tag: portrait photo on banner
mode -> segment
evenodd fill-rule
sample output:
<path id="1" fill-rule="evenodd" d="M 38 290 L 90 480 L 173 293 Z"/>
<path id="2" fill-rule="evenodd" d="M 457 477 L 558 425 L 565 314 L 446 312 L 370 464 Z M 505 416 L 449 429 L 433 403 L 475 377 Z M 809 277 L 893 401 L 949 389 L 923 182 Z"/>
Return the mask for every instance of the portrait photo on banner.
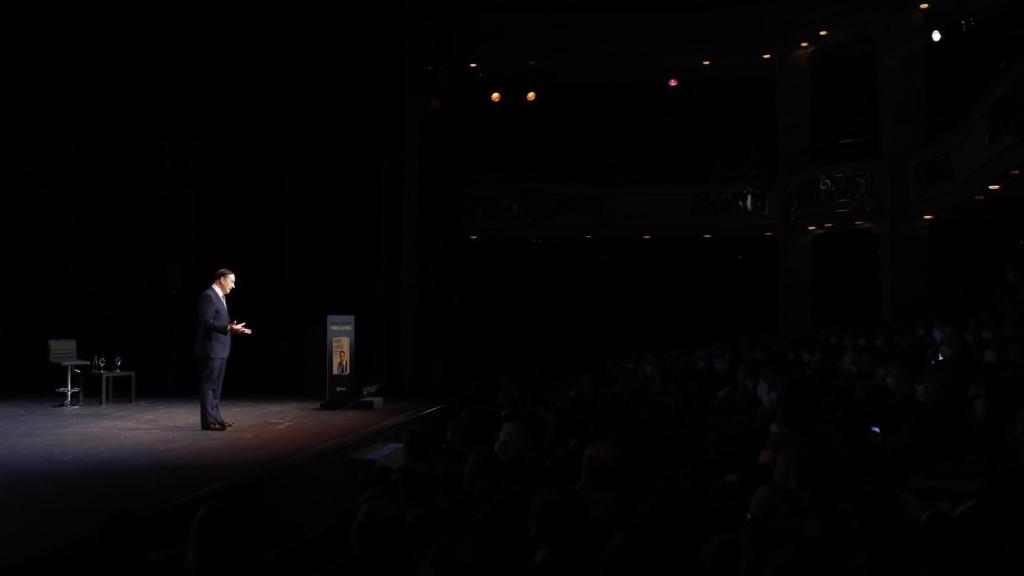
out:
<path id="1" fill-rule="evenodd" d="M 333 338 L 333 365 L 334 367 L 333 374 L 338 375 L 345 375 L 349 374 L 351 370 L 350 361 L 351 357 L 350 350 L 350 338 L 347 336 Z"/>

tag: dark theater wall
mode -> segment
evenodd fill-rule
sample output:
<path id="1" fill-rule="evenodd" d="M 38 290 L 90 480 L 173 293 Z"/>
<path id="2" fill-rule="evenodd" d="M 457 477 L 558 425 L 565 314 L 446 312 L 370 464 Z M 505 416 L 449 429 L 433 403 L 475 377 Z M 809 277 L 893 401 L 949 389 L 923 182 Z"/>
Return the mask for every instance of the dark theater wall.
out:
<path id="1" fill-rule="evenodd" d="M 5 57 L 10 145 L 15 169 L 3 176 L 9 206 L 2 232 L 6 313 L 2 336 L 14 382 L 3 393 L 40 392 L 46 388 L 45 340 L 57 337 L 77 337 L 82 355 L 121 353 L 148 393 L 191 393 L 191 348 L 196 297 L 218 267 L 231 267 L 238 275 L 238 290 L 228 299 L 233 315 L 255 329 L 255 337 L 237 341 L 229 379 L 237 392 L 316 392 L 319 388 L 320 319 L 326 313 L 356 313 L 372 326 L 380 238 L 381 172 L 392 147 L 388 130 L 397 124 L 387 92 L 401 80 L 385 77 L 381 62 L 400 68 L 401 60 L 385 33 L 370 45 L 337 33 L 329 15 L 261 7 L 238 13 L 223 11 L 158 13 L 141 10 L 126 22 L 97 13 L 26 17 L 14 51 Z M 384 14 L 365 23 L 368 33 L 385 24 Z M 374 58 L 351 58 L 363 49 Z"/>

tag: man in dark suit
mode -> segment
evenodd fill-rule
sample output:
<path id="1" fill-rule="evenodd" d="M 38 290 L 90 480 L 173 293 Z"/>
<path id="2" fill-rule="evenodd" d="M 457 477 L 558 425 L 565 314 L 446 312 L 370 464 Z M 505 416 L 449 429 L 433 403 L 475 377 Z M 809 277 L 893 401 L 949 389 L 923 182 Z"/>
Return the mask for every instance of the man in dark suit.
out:
<path id="1" fill-rule="evenodd" d="M 336 368 L 335 374 L 340 375 L 348 375 L 348 364 L 346 360 L 346 352 L 342 350 L 338 352 L 339 359 Z"/>
<path id="2" fill-rule="evenodd" d="M 227 269 L 219 269 L 216 274 L 213 284 L 202 292 L 199 297 L 197 330 L 194 345 L 194 351 L 197 361 L 200 386 L 201 426 L 203 430 L 223 431 L 233 424 L 224 421 L 219 410 L 219 405 L 225 370 L 231 346 L 231 335 L 235 333 L 251 334 L 251 330 L 245 327 L 245 323 L 240 323 L 230 320 L 225 297 L 236 285 L 235 274 Z"/>

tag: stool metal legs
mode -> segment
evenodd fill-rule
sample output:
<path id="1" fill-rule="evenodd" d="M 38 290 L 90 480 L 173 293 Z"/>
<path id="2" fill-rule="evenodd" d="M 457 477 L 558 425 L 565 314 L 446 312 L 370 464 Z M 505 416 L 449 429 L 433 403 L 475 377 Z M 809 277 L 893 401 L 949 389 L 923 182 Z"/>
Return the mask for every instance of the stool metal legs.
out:
<path id="1" fill-rule="evenodd" d="M 78 406 L 71 403 L 71 396 L 72 392 L 79 392 L 81 388 L 73 388 L 71 385 L 71 375 L 72 367 L 67 365 L 67 374 L 66 387 L 57 389 L 58 392 L 66 392 L 66 398 L 63 404 L 63 407 L 76 407 Z"/>

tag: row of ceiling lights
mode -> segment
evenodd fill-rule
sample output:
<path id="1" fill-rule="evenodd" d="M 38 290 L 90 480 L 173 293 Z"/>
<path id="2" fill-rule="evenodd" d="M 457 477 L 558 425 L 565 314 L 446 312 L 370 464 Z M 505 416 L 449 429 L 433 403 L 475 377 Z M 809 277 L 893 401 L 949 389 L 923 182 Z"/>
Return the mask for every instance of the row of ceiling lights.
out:
<path id="1" fill-rule="evenodd" d="M 494 103 L 499 103 L 503 98 L 502 92 L 495 90 L 490 95 L 490 100 Z M 537 91 L 528 91 L 525 96 L 526 102 L 534 102 L 537 97 Z M 942 37 L 941 31 L 937 29 L 932 31 L 931 36 L 934 42 L 939 42 Z M 667 80 L 668 87 L 673 88 L 679 86 L 679 78 L 672 77 Z M 829 29 L 820 29 L 817 33 L 818 36 L 823 38 L 830 34 Z M 811 48 L 811 42 L 802 40 L 799 44 L 800 48 L 805 49 Z M 706 58 L 701 60 L 701 66 L 711 66 L 713 60 Z M 760 58 L 764 60 L 769 60 L 773 58 L 773 53 L 763 53 Z M 921 10 L 927 10 L 931 5 L 927 3 L 920 3 L 917 7 Z M 468 65 L 470 69 L 475 70 L 479 68 L 479 64 L 474 62 Z M 531 61 L 530 64 L 535 63 Z"/>

